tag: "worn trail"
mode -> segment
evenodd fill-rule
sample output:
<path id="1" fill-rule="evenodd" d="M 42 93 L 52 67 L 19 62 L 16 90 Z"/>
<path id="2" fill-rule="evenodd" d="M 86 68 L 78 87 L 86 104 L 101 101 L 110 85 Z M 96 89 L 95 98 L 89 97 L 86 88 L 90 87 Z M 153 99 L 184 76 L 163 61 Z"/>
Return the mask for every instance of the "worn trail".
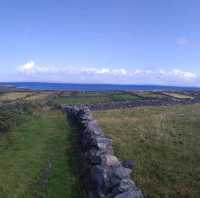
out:
<path id="1" fill-rule="evenodd" d="M 72 154 L 72 145 L 70 129 L 67 124 L 65 115 L 60 112 L 54 111 L 48 111 L 36 112 L 27 118 L 26 122 L 8 132 L 0 137 L 0 198 L 24 198 L 22 197 L 30 198 L 44 197 L 53 198 L 80 197 L 76 178 L 73 173 L 73 162 L 71 158 Z"/>

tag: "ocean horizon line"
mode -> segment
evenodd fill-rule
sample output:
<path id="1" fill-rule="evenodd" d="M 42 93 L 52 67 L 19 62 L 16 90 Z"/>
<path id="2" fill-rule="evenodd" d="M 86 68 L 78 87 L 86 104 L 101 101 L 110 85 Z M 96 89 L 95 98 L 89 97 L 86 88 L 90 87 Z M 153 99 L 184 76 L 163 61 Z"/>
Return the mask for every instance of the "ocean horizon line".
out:
<path id="1" fill-rule="evenodd" d="M 10 86 L 21 89 L 40 90 L 68 90 L 73 91 L 71 90 L 80 91 L 116 91 L 114 90 L 122 91 L 131 90 L 140 91 L 138 90 L 145 91 L 163 91 L 170 90 L 168 91 L 196 90 L 200 90 L 200 87 L 183 86 L 179 86 L 175 85 L 176 86 L 168 85 L 160 85 L 140 84 L 118 84 L 98 83 L 73 83 L 43 82 L 0 82 L 0 85 L 6 86 Z"/>
<path id="2" fill-rule="evenodd" d="M 57 81 L 53 82 L 49 81 L 10 81 L 4 82 L 6 81 L 1 82 L 0 80 L 0 85 L 11 84 L 42 84 L 61 84 L 78 85 L 103 85 L 120 86 L 147 86 L 164 87 L 169 87 L 186 88 L 199 88 L 200 90 L 200 86 L 183 85 L 178 85 L 156 84 L 140 84 L 134 83 L 136 84 L 117 83 L 93 83 L 71 82 L 61 82 Z"/>

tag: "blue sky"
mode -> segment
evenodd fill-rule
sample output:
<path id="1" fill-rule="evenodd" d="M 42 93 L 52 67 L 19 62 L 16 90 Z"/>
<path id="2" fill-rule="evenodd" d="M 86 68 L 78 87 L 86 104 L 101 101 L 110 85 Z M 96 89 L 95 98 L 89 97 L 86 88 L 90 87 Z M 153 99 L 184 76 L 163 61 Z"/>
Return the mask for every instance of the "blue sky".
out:
<path id="1" fill-rule="evenodd" d="M 79 0 L 1 0 L 0 9 L 0 81 L 39 81 L 62 82 L 95 83 L 142 84 L 158 84 L 177 85 L 200 86 L 200 14 L 199 9 L 200 5 L 200 1 L 196 0 Z"/>

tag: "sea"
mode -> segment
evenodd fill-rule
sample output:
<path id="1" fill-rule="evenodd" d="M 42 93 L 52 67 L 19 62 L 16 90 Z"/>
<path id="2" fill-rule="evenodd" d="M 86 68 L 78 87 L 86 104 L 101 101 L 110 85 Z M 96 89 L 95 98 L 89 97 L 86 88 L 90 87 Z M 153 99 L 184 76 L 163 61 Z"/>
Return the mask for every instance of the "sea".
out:
<path id="1" fill-rule="evenodd" d="M 84 91 L 121 91 L 119 90 L 126 91 L 135 90 L 140 91 L 138 90 L 145 91 L 185 91 L 183 90 L 189 91 L 187 90 L 196 91 L 200 91 L 200 87 L 183 87 L 173 86 L 153 85 L 131 85 L 111 84 L 91 84 L 61 83 L 54 83 L 34 82 L 14 82 L 10 83 L 0 83 L 0 85 L 24 89 L 37 90 L 65 90 Z"/>

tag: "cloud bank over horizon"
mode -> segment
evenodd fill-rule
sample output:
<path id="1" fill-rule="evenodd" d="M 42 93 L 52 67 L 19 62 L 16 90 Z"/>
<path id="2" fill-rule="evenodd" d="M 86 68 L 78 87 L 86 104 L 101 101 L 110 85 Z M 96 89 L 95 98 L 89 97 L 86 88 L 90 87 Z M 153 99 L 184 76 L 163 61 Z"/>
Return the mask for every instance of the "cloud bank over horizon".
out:
<path id="1" fill-rule="evenodd" d="M 161 69 L 136 69 L 138 68 L 131 69 L 127 69 L 123 67 L 118 68 L 104 67 L 83 67 L 67 66 L 61 67 L 51 66 L 47 66 L 36 64 L 32 59 L 24 64 L 17 67 L 17 71 L 20 75 L 22 81 L 33 81 L 56 82 L 60 82 L 83 83 L 102 83 L 125 84 L 154 84 L 177 85 L 196 86 L 200 85 L 200 83 L 197 85 L 200 79 L 198 74 L 194 72 L 182 70 L 177 68 L 165 69 L 159 68 Z"/>

